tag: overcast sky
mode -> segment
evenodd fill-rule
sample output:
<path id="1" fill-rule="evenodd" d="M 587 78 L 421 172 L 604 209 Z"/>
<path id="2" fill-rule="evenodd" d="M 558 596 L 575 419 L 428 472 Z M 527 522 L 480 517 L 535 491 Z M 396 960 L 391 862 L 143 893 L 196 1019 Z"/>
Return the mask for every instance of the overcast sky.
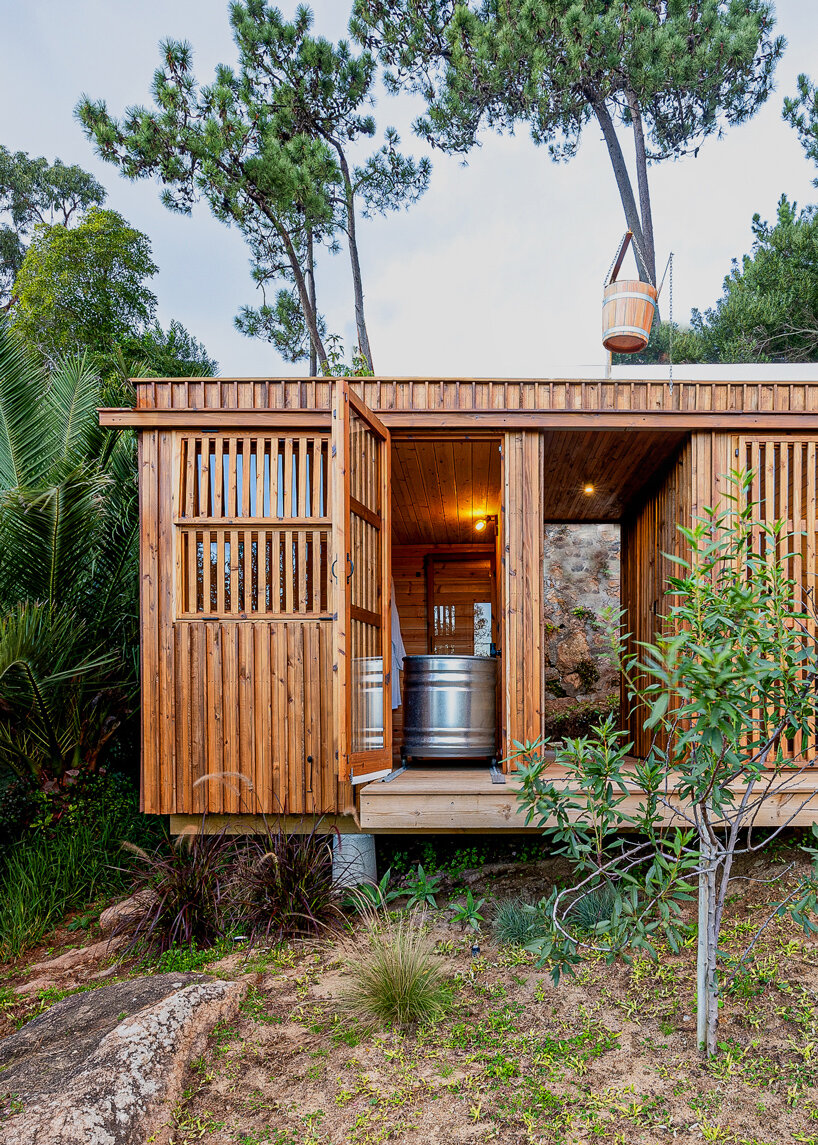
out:
<path id="1" fill-rule="evenodd" d="M 369 329 L 377 373 L 404 375 L 548 376 L 563 366 L 601 363 L 600 304 L 602 282 L 625 226 L 607 154 L 598 129 L 588 126 L 577 158 L 558 166 L 522 132 L 511 138 L 486 134 L 467 165 L 434 151 L 431 188 L 411 211 L 362 224 L 360 238 Z M 304 374 L 305 365 L 287 366 L 267 343 L 242 337 L 232 325 L 239 306 L 256 301 L 240 233 L 214 221 L 203 205 L 188 219 L 163 209 L 154 183 L 127 183 L 112 166 L 98 162 L 72 115 L 81 94 L 105 99 L 115 115 L 132 103 L 147 102 L 160 38 L 186 38 L 194 47 L 197 78 L 208 81 L 217 62 L 235 62 L 225 0 L 27 0 L 23 4 L 0 0 L 0 142 L 10 148 L 78 164 L 95 173 L 109 191 L 108 204 L 149 236 L 160 272 L 153 281 L 163 323 L 178 317 L 217 359 L 223 376 Z M 780 115 L 783 96 L 794 92 L 796 74 L 804 70 L 818 79 L 818 5 L 812 0 L 778 0 L 778 30 L 789 40 L 771 99 L 752 121 L 704 144 L 698 156 L 650 169 L 658 266 L 675 251 L 674 317 L 687 319 L 691 306 L 707 307 L 715 302 L 731 259 L 750 249 L 752 214 L 771 219 L 782 191 L 802 204 L 815 201 L 814 170 Z M 319 268 L 319 298 L 330 328 L 352 343 L 354 330 L 347 263 L 344 254 L 324 257 Z M 380 127 L 397 126 L 407 151 L 429 153 L 410 131 L 420 106 L 408 98 L 383 95 L 374 110 Z M 316 32 L 335 39 L 345 35 L 349 0 L 321 0 L 313 5 Z M 290 16 L 296 5 L 286 1 L 279 6 Z"/>

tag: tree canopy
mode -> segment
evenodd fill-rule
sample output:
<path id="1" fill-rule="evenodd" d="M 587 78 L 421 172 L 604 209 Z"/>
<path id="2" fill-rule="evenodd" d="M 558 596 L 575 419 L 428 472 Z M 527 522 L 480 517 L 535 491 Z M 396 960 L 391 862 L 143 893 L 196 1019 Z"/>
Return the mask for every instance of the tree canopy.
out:
<path id="1" fill-rule="evenodd" d="M 50 359 L 65 353 L 84 349 L 104 353 L 109 352 L 113 344 L 144 328 L 154 317 L 158 301 L 144 281 L 157 273 L 148 238 L 127 223 L 119 213 L 93 206 L 78 225 L 70 229 L 63 224 L 38 225 L 15 282 L 15 302 L 12 312 L 15 326 L 28 342 Z"/>
<path id="2" fill-rule="evenodd" d="M 770 93 L 774 68 L 785 42 L 773 36 L 774 14 L 770 0 L 703 0 L 694 4 L 675 0 L 504 0 L 476 0 L 355 0 L 352 32 L 360 42 L 379 53 L 388 68 L 387 81 L 393 90 L 405 85 L 426 99 L 427 111 L 416 123 L 416 130 L 434 145 L 448 151 L 469 152 L 483 127 L 512 131 L 518 123 L 528 124 L 535 143 L 545 145 L 555 161 L 575 156 L 584 128 L 594 119 L 603 133 L 628 227 L 634 233 L 640 274 L 656 283 L 655 249 L 647 164 L 696 152 L 704 139 L 750 117 Z M 618 125 L 631 131 L 635 153 L 636 191 L 619 141 Z"/>
<path id="3" fill-rule="evenodd" d="M 128 179 L 155 177 L 162 183 L 164 205 L 187 214 L 201 197 L 220 221 L 238 226 L 250 248 L 253 277 L 265 296 L 263 306 L 243 308 L 236 325 L 247 334 L 267 336 L 284 356 L 294 361 L 310 356 L 328 370 L 324 320 L 318 307 L 315 269 L 317 248 L 336 250 L 342 238 L 349 251 L 354 314 L 361 352 L 371 369 L 372 357 L 364 313 L 363 286 L 357 235 L 358 215 L 382 213 L 413 203 L 428 185 L 429 161 L 417 162 L 399 153 L 397 133 L 387 130 L 383 143 L 359 165 L 350 158 L 350 148 L 377 133 L 374 120 L 364 109 L 371 99 L 377 66 L 369 51 L 355 55 L 344 40 L 336 44 L 311 34 L 312 15 L 300 6 L 292 23 L 262 0 L 230 4 L 230 20 L 239 54 L 237 70 L 220 64 L 212 83 L 201 87 L 194 78 L 192 51 L 189 44 L 168 40 L 161 45 L 163 64 L 153 75 L 154 108 L 130 107 L 120 121 L 110 115 L 104 102 L 82 98 L 76 114 L 103 159 L 114 163 Z"/>
<path id="4" fill-rule="evenodd" d="M 78 166 L 64 164 L 57 158 L 52 165 L 43 157 L 33 158 L 21 151 L 14 153 L 0 145 L 0 302 L 8 298 L 15 278 L 22 264 L 28 239 L 36 226 L 58 222 L 67 227 L 92 206 L 101 206 L 106 198 L 106 191 L 95 178 Z"/>

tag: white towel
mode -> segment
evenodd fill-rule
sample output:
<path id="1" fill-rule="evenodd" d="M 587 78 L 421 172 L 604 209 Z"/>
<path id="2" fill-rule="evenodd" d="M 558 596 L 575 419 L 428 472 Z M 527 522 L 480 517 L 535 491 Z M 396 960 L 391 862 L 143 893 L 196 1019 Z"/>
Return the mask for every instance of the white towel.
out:
<path id="1" fill-rule="evenodd" d="M 391 590 L 391 645 L 392 659 L 391 668 L 392 690 L 392 709 L 398 708 L 401 704 L 399 672 L 402 668 L 406 650 L 404 645 L 400 628 L 400 622 L 395 599 L 394 581 L 392 581 Z"/>

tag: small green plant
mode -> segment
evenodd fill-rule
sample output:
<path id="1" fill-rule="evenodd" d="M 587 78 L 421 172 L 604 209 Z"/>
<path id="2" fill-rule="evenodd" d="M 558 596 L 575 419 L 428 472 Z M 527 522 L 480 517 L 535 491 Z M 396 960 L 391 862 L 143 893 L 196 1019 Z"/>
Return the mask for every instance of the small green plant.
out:
<path id="1" fill-rule="evenodd" d="M 498 944 L 505 945 L 523 946 L 545 934 L 540 912 L 536 906 L 519 897 L 502 901 L 498 906 L 492 925 L 492 931 Z"/>
<path id="2" fill-rule="evenodd" d="M 450 1000 L 450 994 L 445 982 L 443 968 L 434 955 L 434 944 L 413 913 L 404 913 L 396 922 L 373 916 L 366 926 L 367 949 L 362 953 L 357 949 L 346 957 L 345 964 L 351 982 L 341 1001 L 342 1011 L 365 1029 L 397 1027 L 403 1029 L 429 1023 L 442 1016 Z"/>
<path id="3" fill-rule="evenodd" d="M 406 885 L 408 896 L 407 909 L 411 909 L 416 906 L 425 906 L 436 907 L 436 894 L 441 878 L 441 874 L 433 874 L 427 875 L 422 865 L 418 864 L 416 871 L 406 877 Z"/>
<path id="4" fill-rule="evenodd" d="M 570 911 L 571 921 L 578 931 L 585 934 L 594 934 L 601 923 L 609 921 L 615 905 L 617 897 L 615 890 L 609 884 L 605 883 L 589 891 L 576 900 Z"/>
<path id="5" fill-rule="evenodd" d="M 453 910 L 453 920 L 465 928 L 476 932 L 480 930 L 481 923 L 485 921 L 480 911 L 485 904 L 485 898 L 475 903 L 472 891 L 468 888 L 465 902 L 456 904 Z"/>
<path id="6" fill-rule="evenodd" d="M 600 680 L 600 673 L 594 661 L 590 658 L 585 658 L 577 663 L 575 671 L 580 680 L 581 687 L 583 692 L 590 692 Z"/>
<path id="7" fill-rule="evenodd" d="M 344 906 L 355 910 L 359 913 L 366 913 L 375 910 L 384 909 L 396 899 L 402 897 L 400 891 L 389 889 L 392 872 L 390 867 L 382 877 L 379 883 L 363 883 L 351 890 L 344 900 Z"/>
<path id="8" fill-rule="evenodd" d="M 577 606 L 571 610 L 573 616 L 589 624 L 592 628 L 597 629 L 600 627 L 599 619 L 595 613 L 590 609 L 584 606 Z"/>

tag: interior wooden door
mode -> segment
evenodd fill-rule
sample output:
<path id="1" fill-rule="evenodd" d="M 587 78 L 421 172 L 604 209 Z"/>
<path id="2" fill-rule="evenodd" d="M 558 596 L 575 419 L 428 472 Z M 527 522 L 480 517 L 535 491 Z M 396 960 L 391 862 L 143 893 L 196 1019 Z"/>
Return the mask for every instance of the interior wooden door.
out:
<path id="1" fill-rule="evenodd" d="M 339 778 L 354 783 L 392 769 L 391 688 L 391 542 L 390 433 L 351 389 L 346 379 L 338 379 L 334 387 L 332 441 L 334 551 L 332 577 L 335 595 L 336 673 L 335 708 L 338 734 Z"/>

